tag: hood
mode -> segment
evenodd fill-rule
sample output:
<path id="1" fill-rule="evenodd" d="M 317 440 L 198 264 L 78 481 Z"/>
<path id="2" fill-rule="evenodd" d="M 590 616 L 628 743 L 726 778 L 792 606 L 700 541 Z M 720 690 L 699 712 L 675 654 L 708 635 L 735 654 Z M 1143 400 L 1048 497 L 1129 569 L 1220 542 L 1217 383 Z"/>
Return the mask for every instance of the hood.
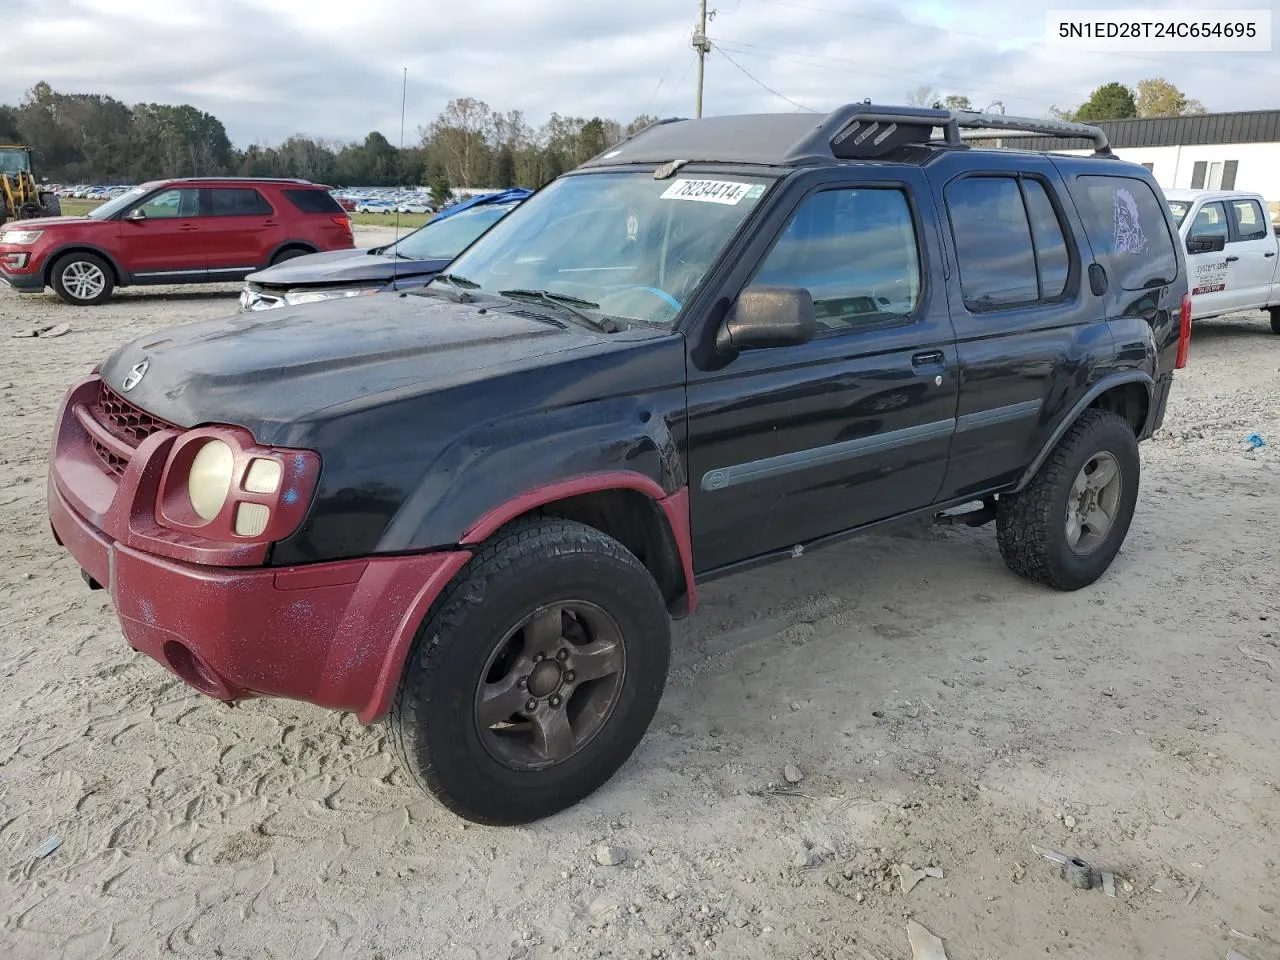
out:
<path id="1" fill-rule="evenodd" d="M 113 221 L 102 221 L 87 217 L 75 217 L 66 216 L 60 217 L 25 219 L 7 221 L 0 227 L 0 231 L 11 229 L 32 229 L 47 230 L 70 226 L 82 226 L 86 224 L 93 224 L 104 225 L 113 223 Z"/>
<path id="2" fill-rule="evenodd" d="M 306 255 L 288 260 L 276 266 L 250 274 L 247 279 L 249 283 L 266 288 L 283 289 L 314 285 L 336 285 L 353 283 L 390 282 L 393 277 L 414 277 L 438 273 L 448 260 L 414 260 L 378 255 L 366 250 L 341 250 Z"/>
<path id="3" fill-rule="evenodd" d="M 541 314 L 528 307 L 502 302 L 461 304 L 445 298 L 387 293 L 318 303 L 183 325 L 140 338 L 114 352 L 102 365 L 100 373 L 112 389 L 151 414 L 183 427 L 215 422 L 244 426 L 262 442 L 277 442 L 281 431 L 324 410 L 389 391 L 431 392 L 547 362 L 549 357 L 604 342 L 608 337 L 570 323 L 565 330 L 534 318 Z M 123 381 L 132 369 L 145 362 L 145 375 L 130 391 L 123 391 Z"/>

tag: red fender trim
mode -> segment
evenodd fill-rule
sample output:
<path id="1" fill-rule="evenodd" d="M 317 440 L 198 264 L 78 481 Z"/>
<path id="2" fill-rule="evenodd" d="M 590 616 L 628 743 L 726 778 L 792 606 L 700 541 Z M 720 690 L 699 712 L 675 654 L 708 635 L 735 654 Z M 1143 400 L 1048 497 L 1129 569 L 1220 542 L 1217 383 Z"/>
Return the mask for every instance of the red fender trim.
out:
<path id="1" fill-rule="evenodd" d="M 459 542 L 463 545 L 473 545 L 482 542 L 505 524 L 538 507 L 554 502 L 589 493 L 623 489 L 638 491 L 656 502 L 664 512 L 680 556 L 686 587 L 686 613 L 696 609 L 696 591 L 693 567 L 688 487 L 682 487 L 669 495 L 657 482 L 642 474 L 629 471 L 606 471 L 582 476 L 541 486 L 520 494 L 486 513 L 467 530 Z"/>

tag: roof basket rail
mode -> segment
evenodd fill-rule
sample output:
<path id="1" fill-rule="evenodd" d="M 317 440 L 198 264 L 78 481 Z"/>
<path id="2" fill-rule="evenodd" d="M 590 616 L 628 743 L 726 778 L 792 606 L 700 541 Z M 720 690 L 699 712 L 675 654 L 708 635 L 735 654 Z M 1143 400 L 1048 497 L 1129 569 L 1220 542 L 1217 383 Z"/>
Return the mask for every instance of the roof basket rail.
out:
<path id="1" fill-rule="evenodd" d="M 795 159 L 829 151 L 836 159 L 870 159 L 881 156 L 898 147 L 939 143 L 935 131 L 941 128 L 943 145 L 959 147 L 967 140 L 1010 136 L 1047 136 L 1068 139 L 1086 138 L 1093 141 L 1096 156 L 1113 156 L 1105 132 L 1096 126 L 1066 121 L 1026 118 L 976 112 L 903 106 L 879 106 L 868 101 L 840 106 L 819 122 L 812 131 L 792 146 L 788 155 Z"/>

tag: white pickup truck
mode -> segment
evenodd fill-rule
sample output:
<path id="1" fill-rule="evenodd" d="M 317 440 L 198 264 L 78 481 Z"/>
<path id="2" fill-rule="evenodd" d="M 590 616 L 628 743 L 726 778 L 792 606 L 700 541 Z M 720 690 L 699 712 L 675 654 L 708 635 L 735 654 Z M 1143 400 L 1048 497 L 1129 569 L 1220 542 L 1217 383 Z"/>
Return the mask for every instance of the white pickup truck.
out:
<path id="1" fill-rule="evenodd" d="M 1280 226 L 1273 226 L 1267 204 L 1262 195 L 1245 191 L 1171 189 L 1164 191 L 1187 252 L 1193 321 L 1223 314 L 1256 310 L 1269 311 L 1272 331 L 1280 335 Z"/>

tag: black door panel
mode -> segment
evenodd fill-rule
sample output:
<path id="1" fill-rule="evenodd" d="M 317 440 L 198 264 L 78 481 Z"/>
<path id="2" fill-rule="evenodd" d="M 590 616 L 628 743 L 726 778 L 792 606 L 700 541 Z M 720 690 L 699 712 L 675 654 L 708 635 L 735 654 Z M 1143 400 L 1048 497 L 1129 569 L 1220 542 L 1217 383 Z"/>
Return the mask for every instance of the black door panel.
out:
<path id="1" fill-rule="evenodd" d="M 932 275 L 940 272 L 934 214 L 923 178 L 917 171 L 893 170 L 899 179 L 885 183 L 883 170 L 867 164 L 867 183 L 853 178 L 854 171 L 826 171 L 826 182 L 800 190 L 781 216 L 791 224 L 772 254 L 762 249 L 735 275 L 724 295 L 733 298 L 752 279 L 807 287 L 814 293 L 822 335 L 807 344 L 744 352 L 716 369 L 700 369 L 691 357 L 689 388 L 689 465 L 695 569 L 701 573 L 934 503 L 944 478 L 956 416 L 957 358 L 944 293 Z M 910 192 L 917 248 L 912 255 L 882 216 L 877 229 L 890 231 L 867 257 L 849 256 L 832 269 L 821 264 L 825 244 L 863 226 L 870 229 L 891 204 L 860 204 L 871 188 Z M 848 219 L 822 221 L 825 199 L 809 203 L 816 193 L 844 190 L 853 198 Z M 792 228 L 817 231 L 789 250 L 782 246 Z M 890 310 L 915 303 L 909 315 L 889 316 Z M 913 286 L 911 257 L 919 258 L 920 276 Z"/>

